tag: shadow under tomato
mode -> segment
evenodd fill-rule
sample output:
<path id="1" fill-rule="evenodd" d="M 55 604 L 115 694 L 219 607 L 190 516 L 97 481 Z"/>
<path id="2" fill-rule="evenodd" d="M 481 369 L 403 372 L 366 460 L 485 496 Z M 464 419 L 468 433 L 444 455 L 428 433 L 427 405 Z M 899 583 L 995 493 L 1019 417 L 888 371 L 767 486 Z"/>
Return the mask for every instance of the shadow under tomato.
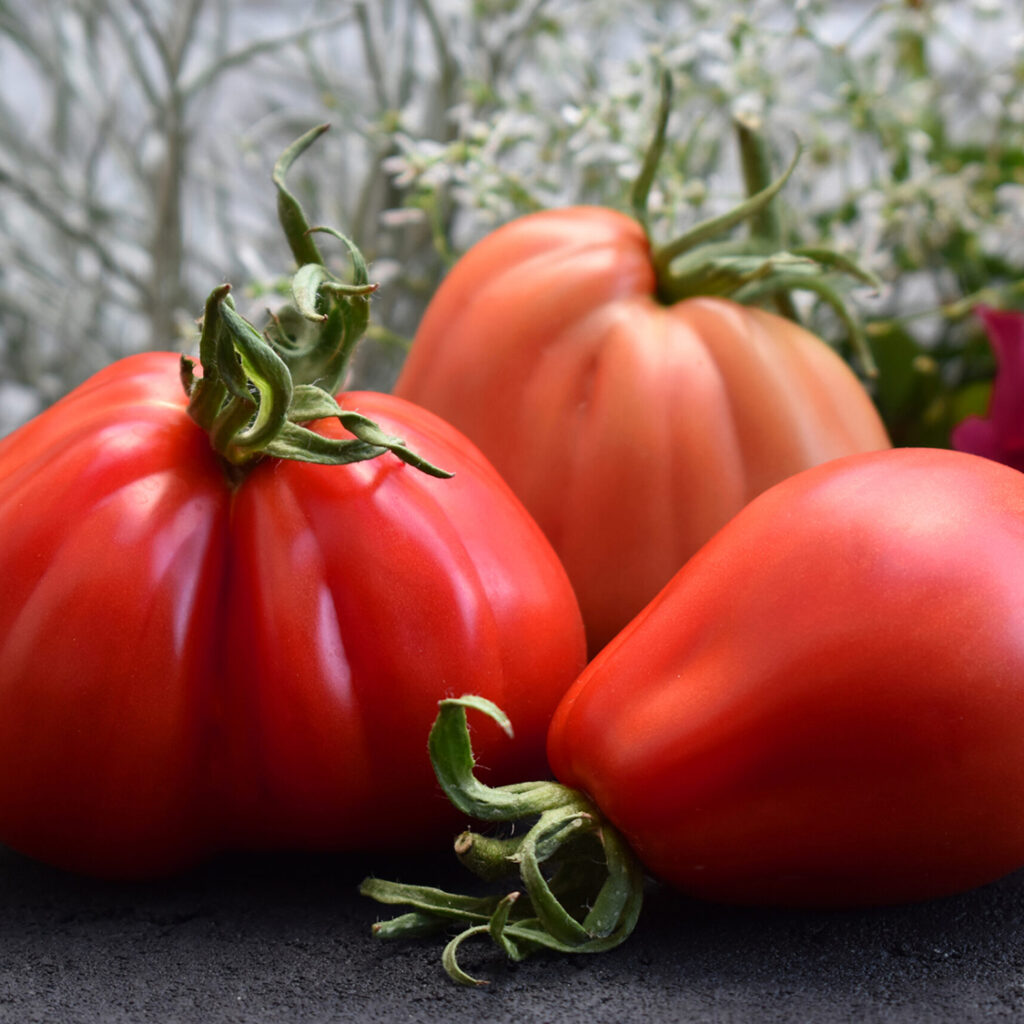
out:
<path id="1" fill-rule="evenodd" d="M 701 904 L 652 882 L 637 931 L 623 946 L 599 956 L 540 956 L 513 966 L 484 941 L 464 948 L 463 967 L 493 981 L 484 991 L 461 990 L 442 974 L 439 940 L 386 944 L 372 941 L 369 927 L 388 911 L 359 896 L 356 886 L 367 875 L 465 890 L 465 874 L 447 852 L 425 858 L 270 854 L 221 857 L 174 878 L 121 884 L 65 874 L 0 848 L 0 1019 L 36 1019 L 44 1009 L 56 1019 L 87 1022 L 123 1016 L 138 1022 L 157 1020 L 400 1020 L 501 1021 L 621 1022 L 641 1014 L 667 1021 L 799 1020 L 829 1022 L 876 1020 L 968 1022 L 1010 1012 L 1024 1004 L 1024 872 L 969 893 L 917 905 L 841 912 L 761 910 Z"/>

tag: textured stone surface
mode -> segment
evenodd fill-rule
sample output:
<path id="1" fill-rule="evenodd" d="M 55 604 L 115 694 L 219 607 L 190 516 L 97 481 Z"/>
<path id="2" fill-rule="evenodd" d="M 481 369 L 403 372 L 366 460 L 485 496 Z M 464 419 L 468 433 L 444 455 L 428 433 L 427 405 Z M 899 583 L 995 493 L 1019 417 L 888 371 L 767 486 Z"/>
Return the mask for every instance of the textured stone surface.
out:
<path id="1" fill-rule="evenodd" d="M 368 936 L 379 909 L 355 892 L 370 867 L 381 877 L 456 886 L 461 877 L 446 859 L 260 857 L 226 859 L 172 880 L 142 884 L 114 884 L 66 876 L 0 849 L 0 1021 L 123 1024 L 191 1022 L 398 1022 L 542 1022 L 614 1024 L 630 1020 L 726 1024 L 788 1022 L 958 1022 L 1024 1019 L 1024 872 L 969 894 L 917 906 L 841 913 L 773 912 L 702 906 L 653 886 L 637 932 L 622 948 L 596 957 L 544 957 L 510 966 L 487 944 L 466 947 L 464 966 L 493 980 L 484 991 L 452 986 L 440 968 L 438 943 L 381 944 Z"/>

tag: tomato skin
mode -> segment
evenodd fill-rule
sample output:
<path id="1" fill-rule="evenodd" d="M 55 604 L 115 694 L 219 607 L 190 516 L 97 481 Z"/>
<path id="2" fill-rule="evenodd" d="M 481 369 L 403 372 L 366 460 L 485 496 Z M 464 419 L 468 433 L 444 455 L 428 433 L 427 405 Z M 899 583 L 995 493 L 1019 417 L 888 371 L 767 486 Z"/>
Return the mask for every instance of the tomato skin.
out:
<path id="1" fill-rule="evenodd" d="M 479 737 L 505 781 L 545 770 L 544 735 L 556 702 L 584 665 L 584 630 L 570 585 L 550 545 L 491 466 L 450 426 L 401 399 L 363 392 L 339 396 L 340 403 L 363 411 L 456 477 L 431 479 L 388 454 L 366 463 L 330 468 L 267 458 L 233 486 L 205 434 L 187 417 L 176 355 L 157 353 L 122 359 L 0 444 L 0 757 L 0 841 L 63 868 L 107 876 L 148 876 L 172 871 L 226 848 L 365 849 L 448 840 L 454 820 L 431 774 L 424 743 L 440 697 L 478 687 L 516 710 L 521 749 L 495 729 Z M 318 429 L 342 437 L 341 428 L 325 422 Z"/>
<path id="2" fill-rule="evenodd" d="M 693 298 L 665 307 L 653 298 L 657 287 L 648 240 L 636 221 L 608 209 L 578 207 L 531 214 L 499 229 L 469 251 L 446 278 L 424 316 L 394 392 L 440 414 L 479 445 L 541 525 L 565 565 L 580 600 L 592 653 L 599 649 L 643 607 L 705 540 L 757 494 L 790 474 L 839 456 L 889 447 L 889 439 L 872 402 L 847 366 L 824 343 L 788 320 L 723 299 Z"/>
<path id="3" fill-rule="evenodd" d="M 954 452 L 907 449 L 844 458 L 783 481 L 750 504 L 688 563 L 635 622 L 592 662 L 561 703 L 549 731 L 549 761 L 561 782 L 588 791 L 656 876 L 695 896 L 725 902 L 825 906 L 892 903 L 934 897 L 986 883 L 1024 864 L 1024 609 L 1019 598 L 1024 569 L 1024 475 L 987 460 Z"/>

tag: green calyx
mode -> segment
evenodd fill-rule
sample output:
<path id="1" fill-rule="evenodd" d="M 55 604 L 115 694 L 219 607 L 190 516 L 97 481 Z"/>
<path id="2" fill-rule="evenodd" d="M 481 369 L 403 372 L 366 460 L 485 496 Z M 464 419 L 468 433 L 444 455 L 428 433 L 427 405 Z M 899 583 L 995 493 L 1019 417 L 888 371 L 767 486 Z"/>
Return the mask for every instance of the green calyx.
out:
<path id="1" fill-rule="evenodd" d="M 518 877 L 517 888 L 506 886 L 492 896 L 464 896 L 429 887 L 400 884 L 371 878 L 364 880 L 359 892 L 384 904 L 409 908 L 403 915 L 374 925 L 373 934 L 380 939 L 421 937 L 455 926 L 461 929 L 447 942 L 441 961 L 452 980 L 471 987 L 487 984 L 464 971 L 458 963 L 458 950 L 468 938 L 486 936 L 511 959 L 517 962 L 542 949 L 568 953 L 593 953 L 615 948 L 633 932 L 642 905 L 644 877 L 640 864 L 621 836 L 584 794 L 547 780 L 492 788 L 477 781 L 466 716 L 467 708 L 487 714 L 512 737 L 510 722 L 498 706 L 480 697 L 468 696 L 440 701 L 440 710 L 430 734 L 429 751 L 439 782 L 452 803 L 467 815 L 487 822 L 509 822 L 528 817 L 533 823 L 521 834 L 498 838 L 466 830 L 455 840 L 455 852 L 464 866 L 489 883 Z"/>
<path id="2" fill-rule="evenodd" d="M 298 267 L 290 282 L 291 302 L 272 315 L 263 333 L 236 311 L 227 283 L 213 290 L 206 302 L 200 341 L 201 377 L 192 358 L 182 357 L 181 379 L 189 400 L 188 413 L 209 435 L 212 445 L 231 467 L 244 467 L 265 456 L 338 466 L 374 458 L 390 451 L 411 466 L 438 478 L 452 475 L 428 462 L 363 415 L 340 407 L 332 395 L 340 386 L 355 345 L 368 327 L 370 296 L 378 287 L 370 282 L 365 261 L 355 243 L 331 228 L 310 227 L 298 201 L 287 188 L 284 179 L 293 162 L 328 128 L 325 124 L 306 133 L 289 147 L 274 166 L 273 181 L 277 189 L 279 219 Z M 341 243 L 353 267 L 350 282 L 330 272 L 312 236 L 319 231 Z M 304 424 L 323 418 L 336 418 L 354 437 L 346 439 L 326 438 Z"/>
<path id="3" fill-rule="evenodd" d="M 837 274 L 850 276 L 875 289 L 881 287 L 878 278 L 847 256 L 823 246 L 786 246 L 774 201 L 799 163 L 801 152 L 799 142 L 787 169 L 773 180 L 767 146 L 753 124 L 737 119 L 735 125 L 748 198 L 732 209 L 695 225 L 681 236 L 662 244 L 652 244 L 652 260 L 658 282 L 658 297 L 668 305 L 695 296 L 723 296 L 745 304 L 770 302 L 782 316 L 800 322 L 789 293 L 800 290 L 813 292 L 831 308 L 841 320 L 866 373 L 876 375 L 875 365 L 860 325 L 833 282 Z M 661 96 L 655 131 L 630 199 L 634 215 L 651 238 L 648 209 L 648 198 L 663 154 L 672 99 L 672 77 L 666 72 L 662 75 Z M 745 222 L 750 225 L 749 237 L 714 241 Z"/>

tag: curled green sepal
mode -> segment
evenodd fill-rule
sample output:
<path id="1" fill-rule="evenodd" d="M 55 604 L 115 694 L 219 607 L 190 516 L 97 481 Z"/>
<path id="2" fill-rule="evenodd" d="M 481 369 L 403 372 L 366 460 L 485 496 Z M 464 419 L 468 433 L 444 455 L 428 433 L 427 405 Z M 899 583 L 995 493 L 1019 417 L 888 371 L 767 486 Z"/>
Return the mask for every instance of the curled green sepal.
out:
<path id="1" fill-rule="evenodd" d="M 286 177 L 294 162 L 329 128 L 329 124 L 321 124 L 309 130 L 287 147 L 275 163 L 272 174 L 272 181 L 277 191 L 278 218 L 297 264 L 322 264 L 323 260 L 314 241 L 310 236 L 310 227 L 300 203 L 286 185 Z"/>
<path id="2" fill-rule="evenodd" d="M 197 377 L 193 361 L 182 359 L 181 379 L 189 398 L 188 413 L 210 436 L 211 444 L 231 466 L 242 467 L 264 456 L 329 465 L 342 465 L 372 459 L 389 452 L 407 464 L 431 476 L 444 478 L 452 475 L 410 449 L 402 439 L 386 433 L 378 424 L 356 411 L 343 409 L 331 394 L 314 384 L 294 384 L 288 366 L 276 348 L 235 310 L 226 285 L 214 290 L 206 305 L 200 347 L 203 375 Z M 305 426 L 310 421 L 335 417 L 354 437 L 350 438 L 328 438 Z"/>
<path id="3" fill-rule="evenodd" d="M 651 258 L 657 281 L 657 298 L 669 305 L 696 296 L 724 296 L 741 303 L 772 303 L 780 314 L 796 322 L 800 321 L 790 290 L 812 291 L 836 312 L 846 328 L 866 374 L 873 377 L 877 372 L 865 335 L 840 294 L 827 277 L 831 274 L 848 275 L 877 289 L 881 282 L 849 257 L 823 246 L 798 246 L 786 237 L 775 201 L 799 162 L 803 146 L 797 138 L 794 154 L 783 173 L 772 180 L 770 152 L 757 123 L 737 118 L 735 122 L 747 199 L 726 212 L 698 223 L 679 237 L 656 245 L 651 237 L 647 203 L 657 167 L 664 153 L 672 90 L 671 77 L 663 71 L 661 83 L 661 98 L 654 132 L 631 196 L 634 215 L 651 240 Z M 747 239 L 720 239 L 745 222 L 752 232 Z"/>
<path id="4" fill-rule="evenodd" d="M 297 383 L 315 383 L 325 390 L 334 391 L 340 387 L 354 347 L 366 331 L 369 323 L 370 298 L 379 286 L 369 281 L 367 265 L 360 251 L 350 239 L 332 228 L 316 227 L 308 231 L 326 233 L 341 242 L 346 249 L 352 264 L 352 282 L 342 281 L 321 263 L 302 264 L 292 277 L 291 288 L 292 304 L 273 315 L 268 337 L 284 360 Z"/>
<path id="5" fill-rule="evenodd" d="M 226 386 L 220 378 L 218 367 L 218 355 L 220 335 L 223 329 L 219 313 L 219 305 L 230 293 L 230 284 L 223 284 L 211 292 L 207 300 L 202 325 L 200 343 L 200 360 L 204 370 L 202 378 L 196 378 L 194 360 L 182 355 L 180 367 L 181 382 L 189 399 L 188 414 L 203 429 L 209 433 L 215 419 L 220 412 L 227 394 Z"/>
<path id="6" fill-rule="evenodd" d="M 459 949 L 469 938 L 487 937 L 514 962 L 542 949 L 565 953 L 595 953 L 615 948 L 633 932 L 641 909 L 644 879 L 642 867 L 626 843 L 595 805 L 580 792 L 548 781 L 489 787 L 477 780 L 466 714 L 467 708 L 486 714 L 511 736 L 509 720 L 495 704 L 479 696 L 442 700 L 429 740 L 430 757 L 440 784 L 456 808 L 489 822 L 509 822 L 524 818 L 533 820 L 527 829 L 504 838 L 465 831 L 455 841 L 455 851 L 462 863 L 483 880 L 497 882 L 518 876 L 517 889 L 506 885 L 493 896 L 465 896 L 426 886 L 413 886 L 369 878 L 362 883 L 359 892 L 384 904 L 409 908 L 407 913 L 375 925 L 372 933 L 380 939 L 422 936 L 458 923 L 463 928 L 447 943 L 442 956 L 443 967 L 455 982 L 476 987 L 487 983 L 467 973 L 458 962 Z"/>
<path id="7" fill-rule="evenodd" d="M 298 266 L 290 282 L 291 302 L 272 314 L 266 330 L 262 333 L 236 311 L 227 283 L 213 290 L 206 302 L 199 347 L 202 375 L 197 374 L 194 360 L 182 357 L 179 376 L 189 399 L 187 413 L 209 435 L 212 445 L 230 468 L 229 477 L 240 481 L 245 468 L 264 456 L 330 465 L 350 464 L 391 453 L 410 466 L 436 478 L 451 476 L 358 412 L 342 409 L 332 395 L 341 385 L 353 349 L 369 324 L 369 298 L 378 286 L 370 282 L 366 261 L 353 241 L 332 228 L 310 226 L 300 203 L 284 183 L 292 164 L 328 127 L 321 124 L 293 142 L 276 162 L 272 177 L 278 193 L 279 220 Z M 351 265 L 351 280 L 342 280 L 327 268 L 312 237 L 317 232 L 326 233 L 342 244 Z M 326 438 L 305 424 L 324 418 L 337 418 L 352 438 Z"/>
<path id="8" fill-rule="evenodd" d="M 697 224 L 680 237 L 652 250 L 652 260 L 663 291 L 673 293 L 671 266 L 676 259 L 717 237 L 758 214 L 773 200 L 789 179 L 798 164 L 802 151 L 802 146 L 798 141 L 794 154 L 786 170 L 774 181 L 730 210 Z"/>
<path id="9" fill-rule="evenodd" d="M 353 241 L 334 228 L 310 225 L 300 202 L 287 186 L 286 178 L 293 164 L 327 129 L 328 125 L 320 125 L 307 132 L 288 147 L 275 164 L 272 179 L 277 190 L 279 220 L 297 266 L 290 283 L 291 303 L 272 315 L 266 336 L 286 364 L 295 384 L 315 383 L 331 394 L 340 388 L 353 348 L 366 331 L 369 321 L 369 298 L 378 286 L 370 282 L 365 259 Z M 329 270 L 313 237 L 315 233 L 326 233 L 342 243 L 352 265 L 351 281 L 343 280 Z"/>
<path id="10" fill-rule="evenodd" d="M 387 434 L 373 421 L 358 412 L 341 408 L 334 398 L 318 387 L 311 385 L 298 385 L 294 390 L 287 423 L 283 425 L 276 437 L 263 448 L 263 454 L 280 458 L 334 465 L 348 464 L 373 458 L 390 451 L 402 461 L 428 475 L 447 479 L 453 474 L 434 465 L 408 447 L 403 439 Z M 356 439 L 337 439 L 324 436 L 302 425 L 309 420 L 336 418 Z"/>

